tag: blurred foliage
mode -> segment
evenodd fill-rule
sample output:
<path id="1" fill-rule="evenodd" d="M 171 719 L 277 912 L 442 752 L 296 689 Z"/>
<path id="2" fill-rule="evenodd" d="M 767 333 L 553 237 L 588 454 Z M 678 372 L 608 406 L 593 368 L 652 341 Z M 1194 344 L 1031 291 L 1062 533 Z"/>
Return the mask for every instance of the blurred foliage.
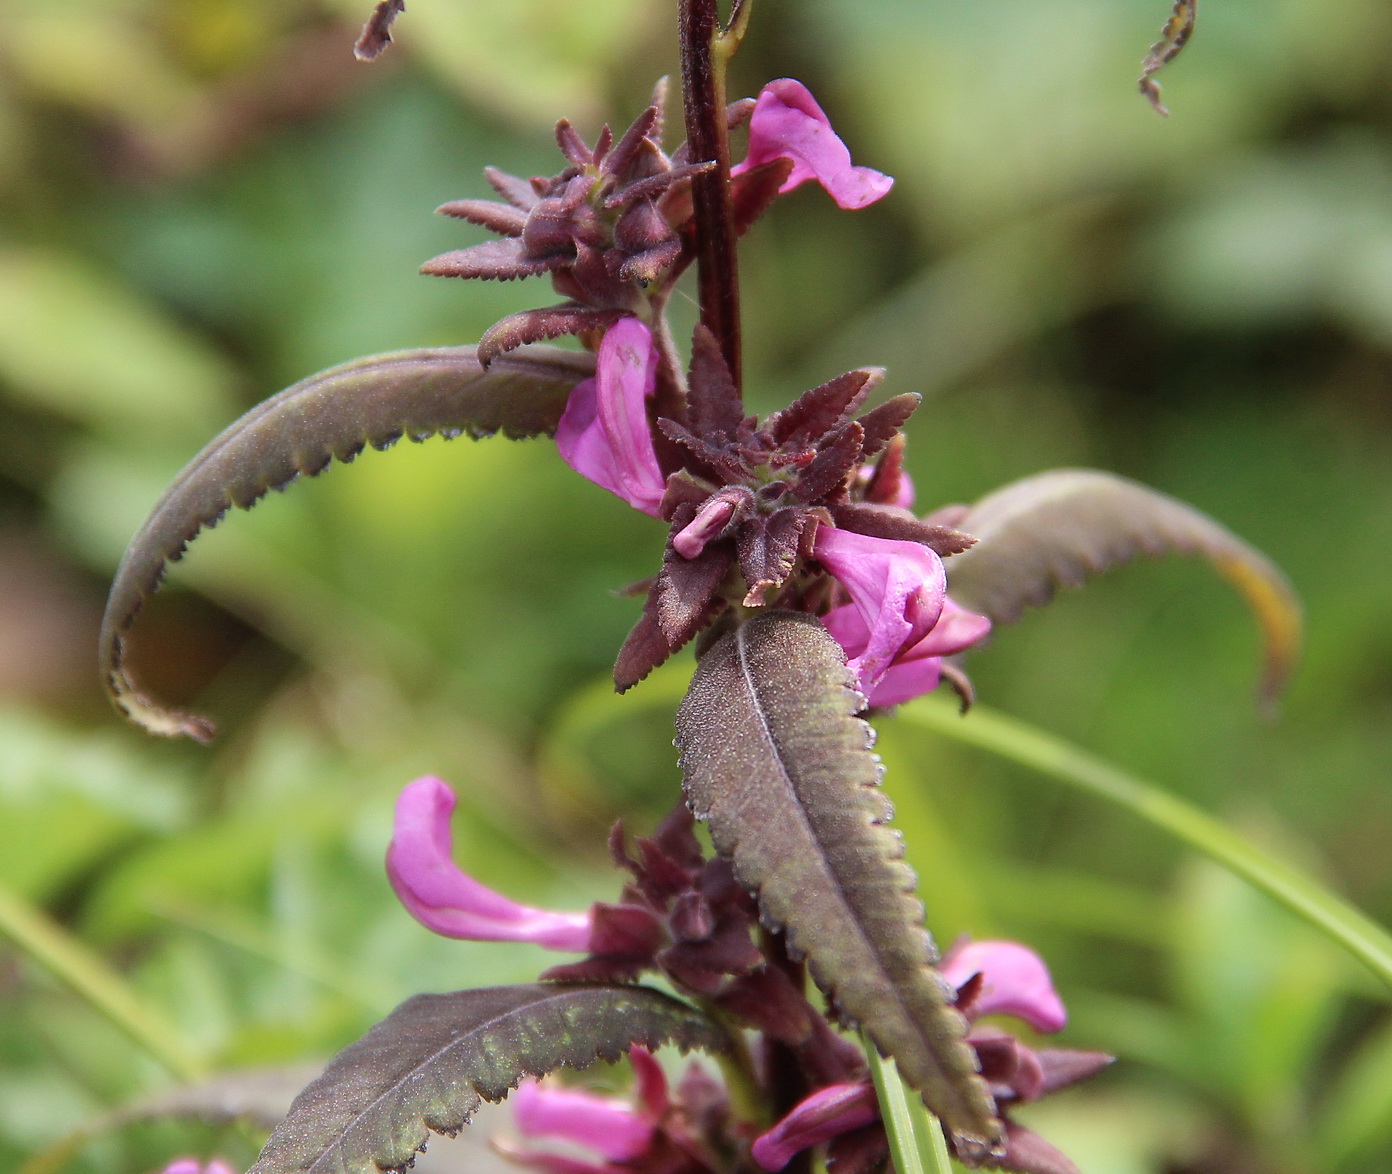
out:
<path id="1" fill-rule="evenodd" d="M 148 742 L 104 710 L 89 652 L 105 580 L 161 487 L 226 420 L 306 372 L 373 350 L 473 340 L 500 315 L 551 299 L 542 282 L 467 287 L 415 275 L 420 260 L 477 238 L 430 212 L 443 199 L 484 194 L 483 164 L 523 174 L 555 171 L 550 120 L 626 122 L 674 58 L 671 6 L 627 0 L 413 0 L 387 56 L 367 69 L 348 53 L 367 0 L 0 0 L 0 885 L 36 903 L 119 970 L 209 1069 L 307 1063 L 337 1050 L 409 992 L 530 978 L 540 951 L 435 941 L 397 908 L 380 869 L 395 791 L 417 773 L 439 773 L 460 788 L 456 852 L 472 871 L 525 900 L 575 907 L 613 891 L 601 834 L 618 813 L 642 831 L 676 794 L 670 719 L 689 661 L 615 700 L 602 681 L 637 608 L 611 591 L 650 573 L 660 536 L 652 523 L 568 472 L 545 443 L 436 442 L 365 456 L 206 534 L 137 627 L 133 662 L 153 687 L 222 717 L 226 732 L 213 750 Z M 1164 783 L 1318 872 L 1382 922 L 1392 921 L 1392 617 L 1387 586 L 1392 507 L 1392 8 L 1383 0 L 1227 0 L 1205 6 L 1194 43 L 1164 77 L 1171 119 L 1157 119 L 1134 90 L 1139 61 L 1166 13 L 1154 0 L 760 0 L 733 89 L 796 73 L 818 94 L 860 160 L 898 177 L 891 199 L 851 217 L 806 191 L 774 208 L 743 253 L 750 396 L 761 411 L 853 364 L 889 365 L 889 392 L 923 391 L 909 456 L 922 507 L 975 498 L 1004 480 L 1063 463 L 1111 468 L 1195 502 L 1288 568 L 1308 607 L 1309 649 L 1278 724 L 1264 725 L 1251 705 L 1257 642 L 1238 603 L 1201 568 L 1181 563 L 1132 567 L 1002 633 L 970 663 L 983 697 Z M 1114 812 L 889 720 L 881 738 L 891 792 L 935 933 L 1011 934 L 1043 949 L 1076 1016 L 1067 1039 L 1124 1057 L 1109 1076 L 1034 1118 L 1090 1174 L 1369 1174 L 1392 1166 L 1392 1026 L 1383 991 L 1266 901 Z M 12 1169 L 82 1127 L 64 1169 L 143 1174 L 179 1151 L 251 1156 L 256 1130 L 108 1118 L 172 1078 L 49 974 L 0 944 L 0 1168 Z"/>

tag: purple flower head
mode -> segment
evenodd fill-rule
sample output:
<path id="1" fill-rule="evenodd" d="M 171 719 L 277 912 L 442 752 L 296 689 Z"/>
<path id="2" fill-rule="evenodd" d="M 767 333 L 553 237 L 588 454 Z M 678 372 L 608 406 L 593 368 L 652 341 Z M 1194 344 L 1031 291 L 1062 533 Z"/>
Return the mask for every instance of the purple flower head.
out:
<path id="1" fill-rule="evenodd" d="M 462 872 L 452 860 L 452 837 L 448 820 L 456 802 L 454 792 L 442 780 L 426 776 L 407 785 L 397 800 L 393 835 L 386 858 L 388 876 L 399 899 L 414 918 L 435 933 L 462 940 L 531 942 L 555 950 L 583 952 L 589 948 L 592 915 L 551 912 L 521 905 L 497 893 Z"/>
<path id="2" fill-rule="evenodd" d="M 867 633 L 863 648 L 849 660 L 850 669 L 857 674 L 861 690 L 868 695 L 874 692 L 898 657 L 929 635 L 943 613 L 946 579 L 941 559 L 931 548 L 916 542 L 885 539 L 823 525 L 817 529 L 813 555 L 846 589 Z"/>
<path id="3" fill-rule="evenodd" d="M 180 1158 L 170 1163 L 161 1174 L 236 1174 L 235 1170 L 228 1164 L 218 1159 L 212 1159 L 206 1165 L 193 1158 Z"/>
<path id="4" fill-rule="evenodd" d="M 874 1089 L 866 1081 L 830 1085 L 815 1092 L 800 1102 L 772 1128 L 755 1140 L 751 1152 L 756 1162 L 767 1171 L 781 1171 L 798 1152 L 874 1122 L 881 1116 Z"/>
<path id="5" fill-rule="evenodd" d="M 1066 1009 L 1054 988 L 1047 966 L 1035 952 L 1020 944 L 1008 941 L 979 941 L 963 943 L 953 947 L 940 965 L 939 972 L 953 987 L 962 988 L 977 974 L 982 978 L 968 1001 L 959 1007 L 969 1019 L 998 1014 L 1016 1016 L 1041 1033 L 1061 1031 L 1067 1021 Z"/>
<path id="6" fill-rule="evenodd" d="M 766 85 L 759 95 L 750 121 L 748 157 L 730 171 L 735 178 L 755 167 L 781 158 L 792 160 L 793 166 L 779 193 L 787 193 L 810 179 L 819 183 L 843 210 L 861 209 L 885 196 L 893 185 L 893 179 L 875 170 L 852 165 L 849 150 L 833 130 L 829 120 L 805 86 L 793 79 L 780 79 Z"/>
<path id="7" fill-rule="evenodd" d="M 656 459 L 645 402 L 654 392 L 657 356 L 649 329 L 635 318 L 625 316 L 606 332 L 598 350 L 596 376 L 574 387 L 557 428 L 556 442 L 563 459 L 579 474 L 615 494 L 635 508 L 657 517 L 666 485 Z"/>
<path id="8" fill-rule="evenodd" d="M 990 619 L 964 609 L 945 596 L 939 620 L 922 639 L 901 649 L 876 685 L 866 691 L 870 705 L 882 707 L 897 705 L 934 690 L 941 680 L 942 658 L 966 650 L 985 636 L 991 628 Z M 852 662 L 863 655 L 870 639 L 870 628 L 855 604 L 846 604 L 821 617 L 824 624 Z"/>

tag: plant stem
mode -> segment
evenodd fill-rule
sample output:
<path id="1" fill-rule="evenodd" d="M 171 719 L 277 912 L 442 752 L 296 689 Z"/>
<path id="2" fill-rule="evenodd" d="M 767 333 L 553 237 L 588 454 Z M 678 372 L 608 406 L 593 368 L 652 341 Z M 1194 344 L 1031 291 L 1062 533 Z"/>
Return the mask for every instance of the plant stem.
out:
<path id="1" fill-rule="evenodd" d="M 1380 979 L 1392 988 L 1392 934 L 1323 886 L 1261 850 L 1207 814 L 1154 785 L 1134 777 L 1066 741 L 1007 716 L 977 706 L 963 719 L 955 707 L 935 698 L 926 698 L 901 708 L 902 720 L 995 754 L 1122 807 L 1163 830 L 1237 874 L 1347 949 Z"/>
<path id="2" fill-rule="evenodd" d="M 941 1125 L 936 1118 L 923 1104 L 918 1094 L 904 1084 L 892 1059 L 881 1057 L 873 1042 L 862 1031 L 861 1040 L 879 1100 L 896 1174 L 952 1174 L 951 1163 Z"/>
<path id="3" fill-rule="evenodd" d="M 207 1075 L 202 1064 L 187 1051 L 176 1030 L 145 1006 L 127 983 L 98 956 L 23 897 L 0 884 L 0 932 L 10 937 L 23 952 L 50 971 L 180 1079 L 189 1083 Z"/>
<path id="4" fill-rule="evenodd" d="M 717 339 L 738 391 L 742 386 L 738 274 L 729 175 L 728 127 L 726 110 L 725 71 L 729 50 L 716 52 L 721 32 L 716 0 L 681 0 L 679 27 L 683 83 L 683 100 L 690 162 L 716 161 L 715 168 L 691 180 L 698 265 L 698 292 L 701 320 Z"/>

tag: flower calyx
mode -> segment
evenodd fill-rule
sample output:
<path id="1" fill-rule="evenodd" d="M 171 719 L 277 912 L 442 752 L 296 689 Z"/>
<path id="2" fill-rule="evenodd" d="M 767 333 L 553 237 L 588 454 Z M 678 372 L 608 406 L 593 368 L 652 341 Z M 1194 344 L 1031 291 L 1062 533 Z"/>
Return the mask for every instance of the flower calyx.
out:
<path id="1" fill-rule="evenodd" d="M 519 345 L 569 334 L 584 335 L 603 330 L 625 315 L 648 316 L 651 295 L 664 293 L 693 257 L 685 230 L 690 220 L 689 180 L 715 164 L 675 162 L 662 149 L 665 78 L 656 88 L 651 105 L 617 138 L 606 124 L 591 148 L 567 119 L 557 123 L 555 138 L 568 164 L 553 177 L 525 180 L 490 167 L 484 174 L 503 201 L 465 199 L 448 202 L 437 210 L 496 232 L 502 238 L 443 254 L 426 262 L 420 271 L 430 275 L 501 280 L 548 274 L 566 302 L 509 316 L 490 329 L 479 343 L 479 357 L 484 363 Z"/>

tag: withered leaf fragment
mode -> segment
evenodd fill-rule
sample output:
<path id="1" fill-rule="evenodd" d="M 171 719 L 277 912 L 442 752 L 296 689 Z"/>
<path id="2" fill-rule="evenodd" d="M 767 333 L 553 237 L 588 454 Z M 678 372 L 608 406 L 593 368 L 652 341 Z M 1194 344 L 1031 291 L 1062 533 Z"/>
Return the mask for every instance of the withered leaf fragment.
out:
<path id="1" fill-rule="evenodd" d="M 1160 115 L 1168 117 L 1169 111 L 1160 98 L 1161 88 L 1152 76 L 1175 58 L 1189 41 L 1195 27 L 1197 0 L 1175 0 L 1172 11 L 1162 30 L 1161 37 L 1151 48 L 1143 62 L 1142 73 L 1138 83 L 1141 92 Z"/>
<path id="2" fill-rule="evenodd" d="M 354 55 L 360 61 L 373 61 L 392 43 L 391 27 L 397 16 L 405 11 L 405 0 L 380 0 L 366 22 L 354 47 Z"/>
<path id="3" fill-rule="evenodd" d="M 722 638 L 702 658 L 676 718 L 684 786 L 693 813 L 708 822 L 713 843 L 745 887 L 756 895 L 764 922 L 786 932 L 789 948 L 806 958 L 812 975 L 846 1021 L 858 1022 L 947 1126 L 964 1161 L 979 1162 L 998 1152 L 1004 1136 L 988 1087 L 976 1072 L 965 1019 L 952 1007 L 950 991 L 929 964 L 936 958 L 900 839 L 887 826 L 890 806 L 879 789 L 881 766 L 871 750 L 872 730 L 855 715 L 861 703 L 840 648 L 817 619 L 799 612 L 764 611 Z"/>

